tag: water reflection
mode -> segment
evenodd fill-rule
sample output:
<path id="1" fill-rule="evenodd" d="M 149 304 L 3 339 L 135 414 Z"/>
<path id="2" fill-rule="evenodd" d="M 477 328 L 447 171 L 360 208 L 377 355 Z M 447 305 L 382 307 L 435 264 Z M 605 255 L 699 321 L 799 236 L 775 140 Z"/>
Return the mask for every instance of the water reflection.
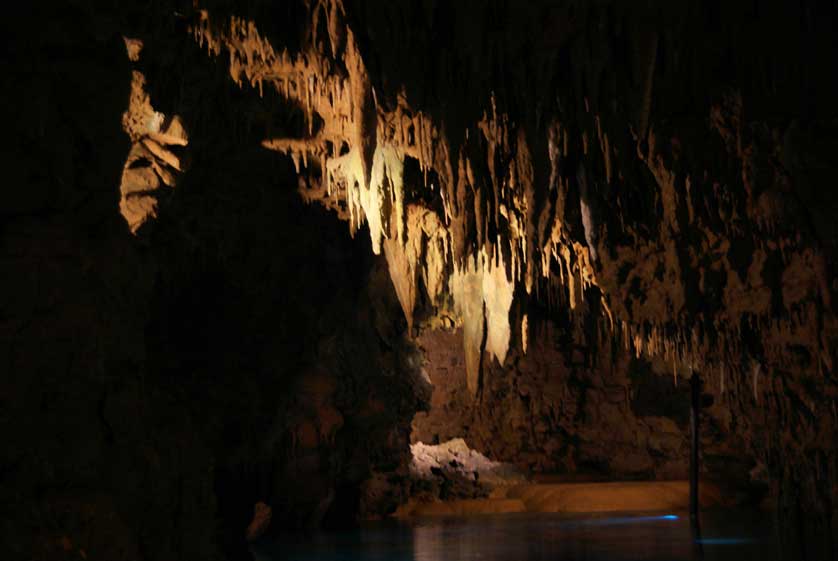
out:
<path id="1" fill-rule="evenodd" d="M 559 515 L 509 515 L 428 519 L 402 523 L 379 523 L 350 532 L 312 535 L 307 538 L 264 546 L 257 553 L 258 561 L 505 561 L 665 561 L 692 561 L 700 558 L 720 561 L 747 560 L 772 561 L 777 559 L 769 522 L 763 514 L 722 512 L 704 514 L 700 549 L 696 547 L 688 517 L 676 515 L 567 516 Z"/>

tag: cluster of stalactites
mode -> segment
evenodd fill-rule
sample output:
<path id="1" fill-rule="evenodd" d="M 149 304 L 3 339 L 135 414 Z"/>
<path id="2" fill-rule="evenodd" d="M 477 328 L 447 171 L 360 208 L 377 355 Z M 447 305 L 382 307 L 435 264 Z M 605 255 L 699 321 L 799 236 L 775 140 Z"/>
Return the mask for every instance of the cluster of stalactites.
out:
<path id="1" fill-rule="evenodd" d="M 246 81 L 262 93 L 266 84 L 304 109 L 311 134 L 315 114 L 323 122 L 316 134 L 300 138 L 267 138 L 262 146 L 291 156 L 300 172 L 312 159 L 320 162 L 320 182 L 310 181 L 301 192 L 307 200 L 317 200 L 335 208 L 344 208 L 352 234 L 366 222 L 375 254 L 384 251 L 396 291 L 411 328 L 419 288 L 424 288 L 426 301 L 434 306 L 444 307 L 449 296 L 457 322 L 463 324 L 469 387 L 477 392 L 483 352 L 503 363 L 511 343 L 511 311 L 516 285 L 531 293 L 558 294 L 573 310 L 584 301 L 586 289 L 597 284 L 589 248 L 572 240 L 562 226 L 567 185 L 558 172 L 560 158 L 567 155 L 567 135 L 557 123 L 550 128 L 551 188 L 560 192 L 555 208 L 543 208 L 539 217 L 533 208 L 534 174 L 530 148 L 522 130 L 511 127 L 507 116 L 499 112 L 493 95 L 481 120 L 465 132 L 466 143 L 472 134 L 482 134 L 488 177 L 477 177 L 474 170 L 479 168 L 462 147 L 452 148 L 438 124 L 420 111 L 413 111 L 403 95 L 392 112 L 379 107 L 351 30 L 342 23 L 343 9 L 333 2 L 329 10 L 312 10 L 312 18 L 327 15 L 333 50 L 326 52 L 313 43 L 309 49 L 296 54 L 276 50 L 252 23 L 233 16 L 223 25 L 214 25 L 205 10 L 191 30 L 197 42 L 216 55 L 228 50 L 231 78 L 241 86 Z M 416 160 L 424 184 L 408 186 L 437 192 L 441 200 L 441 213 L 408 202 L 404 176 L 407 157 Z M 613 330 L 613 318 L 604 300 L 609 326 Z M 337 35 L 343 37 L 341 50 L 335 49 Z M 541 239 L 534 239 L 536 231 L 547 232 Z M 548 224 L 535 229 L 535 220 Z M 427 180 L 432 170 L 437 182 Z M 520 325 L 526 328 L 527 322 L 522 314 Z M 490 239 L 489 231 L 500 232 Z"/>
<path id="2" fill-rule="evenodd" d="M 528 319 L 512 305 L 517 288 L 551 307 L 561 306 L 578 316 L 596 308 L 602 328 L 592 335 L 577 325 L 575 336 L 581 339 L 593 336 L 620 340 L 630 352 L 670 364 L 676 384 L 680 371 L 718 371 L 724 388 L 725 372 L 743 367 L 705 363 L 707 356 L 742 357 L 737 328 L 719 329 L 713 338 L 694 329 L 674 328 L 672 324 L 638 325 L 616 316 L 595 271 L 599 230 L 585 194 L 588 178 L 584 166 L 571 178 L 565 171 L 570 144 L 579 142 L 586 159 L 593 156 L 596 141 L 607 183 L 615 182 L 612 158 L 614 151 L 597 115 L 590 115 L 594 134 L 573 138 L 559 121 L 545 127 L 550 169 L 548 190 L 551 195 L 536 209 L 532 150 L 522 129 L 511 124 L 489 94 L 483 119 L 466 129 L 462 146 L 451 146 L 441 123 L 412 108 L 403 93 L 391 111 L 379 104 L 340 1 L 321 2 L 312 8 L 312 18 L 327 17 L 328 38 L 312 38 L 309 48 L 296 54 L 276 50 L 252 23 L 235 17 L 215 26 L 204 11 L 192 31 L 196 40 L 214 54 L 229 51 L 231 78 L 241 86 L 246 81 L 261 93 L 266 84 L 305 110 L 308 134 L 265 139 L 262 146 L 291 156 L 299 172 L 312 161 L 319 162 L 320 176 L 309 176 L 301 190 L 303 197 L 338 210 L 353 234 L 366 223 L 374 253 L 385 253 L 393 284 L 411 329 L 422 289 L 425 302 L 445 313 L 451 312 L 463 327 L 468 385 L 473 392 L 479 391 L 483 352 L 503 363 L 511 344 L 526 350 Z M 655 155 L 654 131 L 644 128 L 649 149 L 636 155 L 647 164 L 660 187 L 667 235 L 677 229 L 674 176 Z M 576 181 L 584 236 L 572 236 L 564 223 L 572 181 Z M 408 195 L 418 190 L 442 201 L 432 208 Z M 418 163 L 421 179 L 405 176 L 408 158 Z M 482 135 L 483 154 L 467 149 L 472 135 Z M 787 322 L 764 326 L 768 329 L 793 329 Z M 406 180 L 421 181 L 422 185 L 405 185 Z M 474 172 L 486 168 L 485 177 Z"/>

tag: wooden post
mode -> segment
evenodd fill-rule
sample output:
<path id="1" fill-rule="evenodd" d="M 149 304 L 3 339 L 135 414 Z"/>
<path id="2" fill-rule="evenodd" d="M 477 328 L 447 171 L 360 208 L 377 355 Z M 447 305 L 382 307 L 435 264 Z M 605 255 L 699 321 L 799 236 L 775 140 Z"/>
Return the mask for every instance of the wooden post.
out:
<path id="1" fill-rule="evenodd" d="M 699 502 L 699 422 L 699 416 L 701 404 L 701 382 L 698 375 L 695 371 L 690 379 L 691 393 L 690 424 L 691 430 L 690 480 L 690 512 L 691 520 L 694 525 L 698 522 Z"/>

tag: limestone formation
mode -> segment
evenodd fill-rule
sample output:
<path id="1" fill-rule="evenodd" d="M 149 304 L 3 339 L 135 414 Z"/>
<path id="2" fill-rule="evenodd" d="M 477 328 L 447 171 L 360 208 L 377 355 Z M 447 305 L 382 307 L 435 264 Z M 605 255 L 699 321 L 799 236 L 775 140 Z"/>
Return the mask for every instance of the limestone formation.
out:
<path id="1" fill-rule="evenodd" d="M 521 321 L 510 308 L 515 287 L 540 301 L 596 313 L 610 335 L 646 357 L 661 357 L 678 369 L 718 370 L 724 363 L 743 375 L 748 368 L 739 366 L 742 349 L 739 342 L 743 321 L 761 334 L 777 330 L 791 333 L 805 325 L 820 325 L 816 318 L 830 290 L 823 276 L 822 254 L 804 240 L 758 227 L 739 232 L 714 226 L 714 211 L 724 216 L 725 201 L 736 193 L 699 169 L 681 169 L 678 138 L 663 139 L 649 120 L 657 36 L 649 44 L 638 127 L 594 112 L 586 98 L 581 134 L 575 136 L 563 125 L 560 112 L 548 124 L 546 138 L 540 139 L 500 110 L 495 96 L 487 92 L 482 120 L 467 124 L 461 141 L 453 145 L 446 134 L 447 124 L 421 111 L 402 92 L 392 100 L 374 88 L 354 31 L 345 16 L 347 7 L 337 0 L 310 7 L 314 18 L 326 17 L 329 37 L 313 36 L 301 52 L 290 52 L 263 36 L 255 23 L 236 17 L 216 19 L 206 10 L 191 30 L 197 41 L 215 55 L 229 54 L 231 76 L 241 87 L 245 82 L 262 93 L 267 85 L 304 109 L 310 134 L 319 122 L 317 134 L 302 138 L 268 138 L 262 145 L 292 156 L 296 166 L 317 165 L 320 172 L 309 172 L 304 197 L 346 210 L 352 233 L 366 221 L 374 253 L 384 250 L 409 325 L 421 300 L 442 311 L 446 294 L 452 297 L 458 322 L 464 322 L 471 387 L 476 392 L 483 349 L 502 364 L 510 338 L 510 324 Z M 581 165 L 570 174 L 567 163 L 581 156 L 591 169 L 603 169 L 602 183 L 617 192 L 632 187 L 612 170 L 642 165 L 654 178 L 664 217 L 658 234 L 646 235 L 627 223 L 619 206 L 611 209 L 612 219 L 624 224 L 622 232 L 614 232 L 596 216 L 603 213 L 600 180 Z M 709 109 L 712 126 L 743 170 L 752 165 L 740 138 L 741 98 L 734 94 Z M 712 314 L 691 312 L 696 305 L 685 293 L 693 275 L 701 277 L 724 275 L 720 289 L 700 282 L 694 299 L 723 298 L 724 308 Z M 824 325 L 810 338 L 818 369 L 831 368 L 833 350 L 826 334 L 835 328 Z M 759 247 L 747 278 L 742 278 L 730 262 L 731 242 Z M 768 251 L 783 261 L 780 286 L 764 286 L 759 267 Z M 546 186 L 537 184 L 532 152 L 548 145 L 550 178 Z M 569 230 L 567 199 L 579 197 L 582 231 Z M 419 163 L 421 182 L 407 186 L 404 167 L 412 159 Z M 789 364 L 788 347 L 780 345 L 758 351 L 776 353 L 775 369 Z M 771 291 L 783 290 L 783 314 L 767 306 Z M 763 221 L 760 208 L 748 202 L 748 217 L 757 226 Z M 704 237 L 701 248 L 683 250 L 687 235 Z M 695 211 L 692 192 L 702 191 L 704 212 Z M 639 301 L 632 295 L 637 284 L 647 297 Z M 412 211 L 424 215 L 422 222 L 411 219 Z M 438 200 L 429 207 L 420 201 Z"/>
<path id="2" fill-rule="evenodd" d="M 132 141 L 132 147 L 125 161 L 120 187 L 121 196 L 119 209 L 134 234 L 145 221 L 158 217 L 158 200 L 164 191 L 175 187 L 178 175 L 188 166 L 185 158 L 174 153 L 174 148 L 182 149 L 188 145 L 188 136 L 178 115 L 167 116 L 154 110 L 147 90 L 145 76 L 135 69 L 132 73 L 131 90 L 128 107 L 122 118 L 123 129 Z M 134 63 L 140 60 L 143 44 L 141 40 L 125 38 L 126 49 L 130 60 Z"/>

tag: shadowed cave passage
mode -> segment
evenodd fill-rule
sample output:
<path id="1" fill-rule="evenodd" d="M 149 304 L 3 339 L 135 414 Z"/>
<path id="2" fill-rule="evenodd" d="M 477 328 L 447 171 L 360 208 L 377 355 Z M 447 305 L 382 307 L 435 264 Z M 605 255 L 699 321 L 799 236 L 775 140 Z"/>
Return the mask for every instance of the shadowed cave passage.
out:
<path id="1" fill-rule="evenodd" d="M 836 376 L 836 153 L 835 8 L 825 2 L 651 2 L 354 0 L 81 2 L 20 6 L 22 15 L 3 19 L 1 106 L 11 142 L 0 225 L 0 560 L 24 561 L 358 558 L 452 559 L 632 558 L 692 559 L 699 544 L 710 559 L 834 560 L 838 497 L 838 380 Z M 688 377 L 702 378 L 701 470 L 704 540 L 697 543 L 684 517 L 689 431 Z"/>

